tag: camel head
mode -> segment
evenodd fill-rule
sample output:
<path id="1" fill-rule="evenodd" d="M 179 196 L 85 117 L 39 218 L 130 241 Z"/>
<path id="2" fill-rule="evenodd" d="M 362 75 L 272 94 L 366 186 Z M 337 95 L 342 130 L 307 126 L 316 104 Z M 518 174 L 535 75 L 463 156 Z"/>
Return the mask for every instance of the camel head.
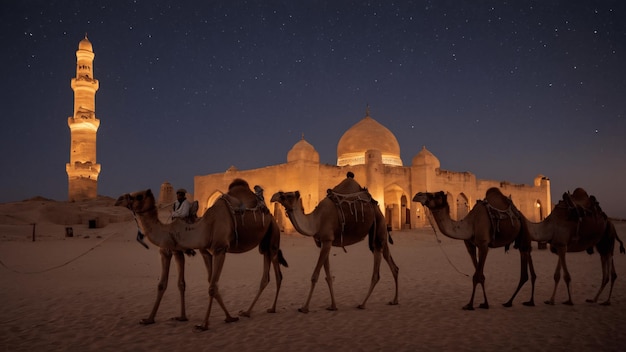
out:
<path id="1" fill-rule="evenodd" d="M 447 199 L 447 195 L 442 191 L 434 193 L 424 192 L 419 192 L 414 196 L 413 201 L 418 202 L 432 210 L 436 210 L 448 207 Z"/>
<path id="2" fill-rule="evenodd" d="M 287 212 L 291 211 L 297 206 L 299 201 L 301 203 L 300 195 L 299 191 L 291 192 L 284 192 L 280 191 L 276 193 L 271 197 L 271 202 L 277 202 L 284 206 Z"/>
<path id="3" fill-rule="evenodd" d="M 121 196 L 116 200 L 115 206 L 121 206 L 125 207 L 129 209 L 135 213 L 141 213 L 149 211 L 155 208 L 155 199 L 150 189 L 146 190 L 132 193 L 128 193 Z"/>

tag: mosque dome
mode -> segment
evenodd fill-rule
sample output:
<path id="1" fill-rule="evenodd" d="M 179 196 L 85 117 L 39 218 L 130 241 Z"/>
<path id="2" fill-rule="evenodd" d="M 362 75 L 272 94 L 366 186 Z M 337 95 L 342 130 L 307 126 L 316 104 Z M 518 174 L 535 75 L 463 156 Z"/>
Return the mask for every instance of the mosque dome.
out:
<path id="1" fill-rule="evenodd" d="M 85 38 L 80 41 L 78 49 L 80 50 L 84 50 L 88 51 L 93 52 L 93 48 L 91 43 L 88 39 L 86 35 Z"/>
<path id="2" fill-rule="evenodd" d="M 384 126 L 369 116 L 369 111 L 365 117 L 345 132 L 339 141 L 337 148 L 337 166 L 354 165 L 365 164 L 365 152 L 373 149 L 378 150 L 382 153 L 383 164 L 389 165 L 402 166 L 402 161 L 400 157 L 400 149 L 398 141 L 392 132 Z"/>
<path id="3" fill-rule="evenodd" d="M 424 145 L 422 149 L 413 159 L 412 162 L 412 166 L 420 166 L 427 165 L 432 166 L 435 168 L 440 168 L 440 163 L 439 159 L 432 154 L 429 150 L 428 151 Z"/>
<path id="4" fill-rule="evenodd" d="M 319 163 L 320 157 L 319 159 L 319 154 L 312 145 L 303 138 L 295 144 L 288 153 L 287 157 L 287 161 L 289 162 L 301 160 L 305 160 L 314 162 Z"/>

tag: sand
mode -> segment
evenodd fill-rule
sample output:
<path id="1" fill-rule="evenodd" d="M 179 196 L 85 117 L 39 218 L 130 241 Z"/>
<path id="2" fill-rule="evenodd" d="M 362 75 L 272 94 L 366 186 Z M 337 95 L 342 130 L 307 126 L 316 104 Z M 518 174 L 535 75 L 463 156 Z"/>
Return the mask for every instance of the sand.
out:
<path id="1" fill-rule="evenodd" d="M 626 280 L 618 276 L 609 306 L 586 303 L 598 290 L 601 277 L 599 254 L 574 253 L 567 255 L 572 278 L 573 306 L 543 304 L 551 295 L 557 257 L 546 250 L 533 249 L 536 273 L 535 308 L 521 305 L 531 296 L 531 286 L 528 282 L 510 308 L 502 307 L 516 288 L 519 275 L 519 252 L 494 249 L 490 251 L 485 269 L 487 294 L 491 309 L 461 310 L 470 298 L 472 266 L 462 242 L 435 235 L 432 229 L 394 231 L 391 252 L 400 270 L 399 306 L 387 305 L 393 297 L 393 278 L 385 262 L 381 267 L 381 278 L 364 310 L 357 309 L 369 287 L 373 260 L 365 242 L 331 252 L 331 265 L 338 311 L 327 311 L 330 300 L 323 273 L 315 290 L 308 315 L 296 311 L 304 302 L 310 286 L 310 278 L 319 252 L 312 239 L 295 234 L 283 234 L 281 247 L 290 266 L 283 269 L 284 278 L 275 315 L 268 313 L 276 290 L 274 277 L 253 310 L 252 317 L 226 324 L 220 307 L 214 304 L 208 331 L 195 332 L 193 328 L 203 320 L 208 304 L 207 274 L 200 256 L 188 258 L 185 265 L 187 289 L 186 294 L 188 323 L 169 320 L 180 312 L 176 270 L 173 262 L 169 285 L 153 325 L 140 325 L 139 320 L 148 316 L 154 302 L 160 273 L 159 251 L 155 246 L 145 249 L 135 241 L 136 225 L 125 209 L 107 207 L 108 201 L 89 205 L 35 200 L 0 205 L 0 283 L 0 350 L 5 351 L 289 351 L 432 351 L 436 350 L 467 351 L 570 351 L 621 351 L 626 345 Z M 233 315 L 249 306 L 260 282 L 262 258 L 256 250 L 247 253 L 228 255 L 219 286 L 227 307 Z M 618 275 L 626 274 L 626 256 L 615 251 L 615 264 Z M 557 291 L 557 302 L 566 301 L 566 286 L 562 282 Z M 626 223 L 617 223 L 618 233 L 626 241 Z M 97 228 L 90 228 L 85 218 L 98 218 Z M 482 291 L 478 289 L 475 306 L 482 302 Z M 65 227 L 72 227 L 74 237 L 66 237 Z M 608 287 L 599 299 L 606 300 Z"/>

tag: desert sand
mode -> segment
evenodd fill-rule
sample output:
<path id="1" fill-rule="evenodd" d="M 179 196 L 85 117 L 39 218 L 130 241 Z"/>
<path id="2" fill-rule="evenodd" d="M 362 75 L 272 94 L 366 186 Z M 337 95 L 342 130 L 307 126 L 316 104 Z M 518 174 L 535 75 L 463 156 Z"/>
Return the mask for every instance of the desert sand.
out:
<path id="1" fill-rule="evenodd" d="M 271 306 L 275 290 L 274 276 L 249 318 L 226 324 L 222 310 L 214 304 L 208 332 L 194 332 L 193 325 L 201 323 L 208 305 L 207 275 L 200 256 L 186 258 L 187 323 L 169 320 L 180 312 L 176 270 L 173 263 L 168 287 L 153 325 L 140 325 L 139 320 L 148 316 L 155 299 L 160 270 L 159 250 L 152 244 L 147 250 L 135 241 L 136 225 L 129 210 L 111 207 L 111 199 L 74 204 L 33 199 L 25 202 L 0 204 L 0 351 L 217 351 L 449 351 L 622 351 L 626 345 L 626 257 L 616 249 L 615 264 L 618 275 L 610 306 L 586 303 L 598 291 L 601 275 L 599 254 L 568 253 L 568 262 L 572 278 L 573 306 L 543 304 L 551 295 L 557 257 L 547 250 L 532 249 L 537 276 L 534 307 L 522 306 L 531 294 L 530 282 L 522 289 L 511 308 L 502 307 L 516 288 L 519 276 L 519 253 L 515 250 L 491 249 L 486 264 L 486 289 L 491 309 L 461 310 L 470 298 L 472 266 L 462 242 L 447 238 L 430 228 L 392 232 L 391 252 L 400 270 L 400 305 L 392 306 L 386 303 L 393 298 L 393 279 L 385 262 L 381 267 L 381 278 L 364 310 L 357 309 L 369 287 L 373 260 L 365 242 L 331 252 L 331 265 L 338 311 L 327 311 L 330 300 L 323 273 L 313 295 L 309 314 L 296 311 L 305 301 L 318 252 L 313 240 L 294 233 L 282 233 L 281 247 L 290 266 L 283 269 L 284 278 L 275 315 L 264 311 Z M 255 251 L 228 255 L 219 286 L 231 315 L 248 307 L 259 285 L 263 258 Z M 556 302 L 566 301 L 565 285 L 560 282 Z M 626 222 L 617 224 L 619 236 L 626 241 Z M 474 306 L 482 302 L 482 292 L 479 288 Z M 608 294 L 608 285 L 599 300 L 604 301 Z M 73 237 L 67 237 L 66 227 L 71 227 Z"/>

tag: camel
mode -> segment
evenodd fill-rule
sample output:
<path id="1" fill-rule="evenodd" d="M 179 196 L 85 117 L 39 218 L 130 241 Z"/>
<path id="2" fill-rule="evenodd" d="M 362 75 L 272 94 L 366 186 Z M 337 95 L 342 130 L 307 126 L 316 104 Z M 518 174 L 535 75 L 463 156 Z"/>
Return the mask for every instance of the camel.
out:
<path id="1" fill-rule="evenodd" d="M 418 192 L 413 198 L 413 202 L 419 202 L 430 210 L 441 232 L 449 238 L 463 240 L 475 269 L 473 277 L 473 289 L 469 303 L 463 306 L 463 310 L 474 310 L 473 304 L 477 285 L 482 287 L 484 302 L 478 306 L 484 309 L 489 308 L 485 287 L 484 267 L 489 248 L 505 247 L 506 251 L 513 241 L 520 252 L 521 272 L 517 288 L 510 300 L 503 304 L 506 307 L 511 307 L 513 300 L 519 291 L 528 280 L 528 267 L 530 270 L 532 287 L 530 300 L 522 304 L 526 306 L 534 306 L 534 292 L 536 276 L 534 270 L 531 254 L 531 240 L 522 228 L 521 214 L 512 203 L 510 199 L 502 194 L 498 188 L 490 188 L 486 193 L 485 200 L 478 201 L 469 213 L 461 220 L 455 221 L 450 218 L 450 210 L 446 194 L 442 191 L 431 193 Z"/>
<path id="2" fill-rule="evenodd" d="M 353 174 L 349 172 L 348 177 L 333 189 L 328 191 L 327 195 L 311 213 L 305 215 L 299 191 L 291 192 L 277 192 L 271 197 L 271 202 L 278 202 L 284 207 L 289 218 L 296 230 L 303 235 L 313 237 L 316 244 L 320 249 L 319 257 L 311 278 L 311 284 L 309 293 L 304 305 L 297 310 L 303 313 L 309 313 L 309 304 L 320 273 L 321 267 L 324 267 L 327 282 L 330 292 L 331 304 L 326 310 L 337 311 L 337 306 L 335 301 L 330 267 L 329 254 L 332 246 L 344 248 L 361 241 L 367 236 L 370 249 L 374 256 L 374 267 L 369 290 L 365 298 L 358 308 L 364 309 L 367 301 L 380 278 L 379 270 L 382 256 L 389 265 L 395 281 L 395 296 L 389 305 L 398 305 L 398 274 L 399 270 L 392 257 L 387 242 L 393 243 L 386 228 L 386 222 L 375 200 L 372 199 L 370 194 L 353 179 Z"/>
<path id="3" fill-rule="evenodd" d="M 181 300 L 181 316 L 174 319 L 183 321 L 187 320 L 185 313 L 184 294 L 185 289 L 184 274 L 184 257 L 181 252 L 191 249 L 198 249 L 202 255 L 208 273 L 209 291 L 209 304 L 203 323 L 194 327 L 201 331 L 207 330 L 212 305 L 214 298 L 226 315 L 226 322 L 238 321 L 237 317 L 232 317 L 224 304 L 218 288 L 218 283 L 225 259 L 226 253 L 241 253 L 246 252 L 258 246 L 264 260 L 264 267 L 259 289 L 248 310 L 240 312 L 240 316 L 249 317 L 254 306 L 270 279 L 269 270 L 272 263 L 276 280 L 276 292 L 272 307 L 266 310 L 271 313 L 275 312 L 282 279 L 280 265 L 288 267 L 280 248 L 280 231 L 273 217 L 261 199 L 250 190 L 247 181 L 240 179 L 236 179 L 230 184 L 228 193 L 222 195 L 196 222 L 191 224 L 178 219 L 166 225 L 159 221 L 154 196 L 150 189 L 120 196 L 116 203 L 117 206 L 124 206 L 133 211 L 139 225 L 149 240 L 160 248 L 162 269 L 157 291 L 157 297 L 149 317 L 141 321 L 142 324 L 152 324 L 164 293 L 167 287 L 169 270 L 172 254 L 174 254 L 179 270 L 179 280 L 178 284 Z"/>
<path id="4" fill-rule="evenodd" d="M 592 254 L 594 245 L 600 255 L 602 271 L 602 280 L 600 288 L 594 298 L 586 300 L 587 302 L 596 303 L 600 295 L 610 280 L 610 286 L 608 298 L 601 305 L 609 305 L 614 283 L 617 277 L 613 260 L 613 253 L 616 240 L 620 242 L 620 252 L 624 253 L 624 247 L 616 232 L 614 225 L 602 210 L 594 196 L 589 196 L 583 188 L 576 188 L 572 194 L 566 192 L 548 217 L 540 223 L 533 223 L 524 218 L 531 239 L 540 242 L 548 242 L 552 252 L 558 255 L 558 259 L 554 277 L 554 287 L 552 297 L 544 302 L 553 306 L 562 268 L 564 280 L 567 288 L 568 299 L 562 304 L 573 305 L 570 287 L 571 278 L 566 261 L 566 253 L 586 251 Z"/>

